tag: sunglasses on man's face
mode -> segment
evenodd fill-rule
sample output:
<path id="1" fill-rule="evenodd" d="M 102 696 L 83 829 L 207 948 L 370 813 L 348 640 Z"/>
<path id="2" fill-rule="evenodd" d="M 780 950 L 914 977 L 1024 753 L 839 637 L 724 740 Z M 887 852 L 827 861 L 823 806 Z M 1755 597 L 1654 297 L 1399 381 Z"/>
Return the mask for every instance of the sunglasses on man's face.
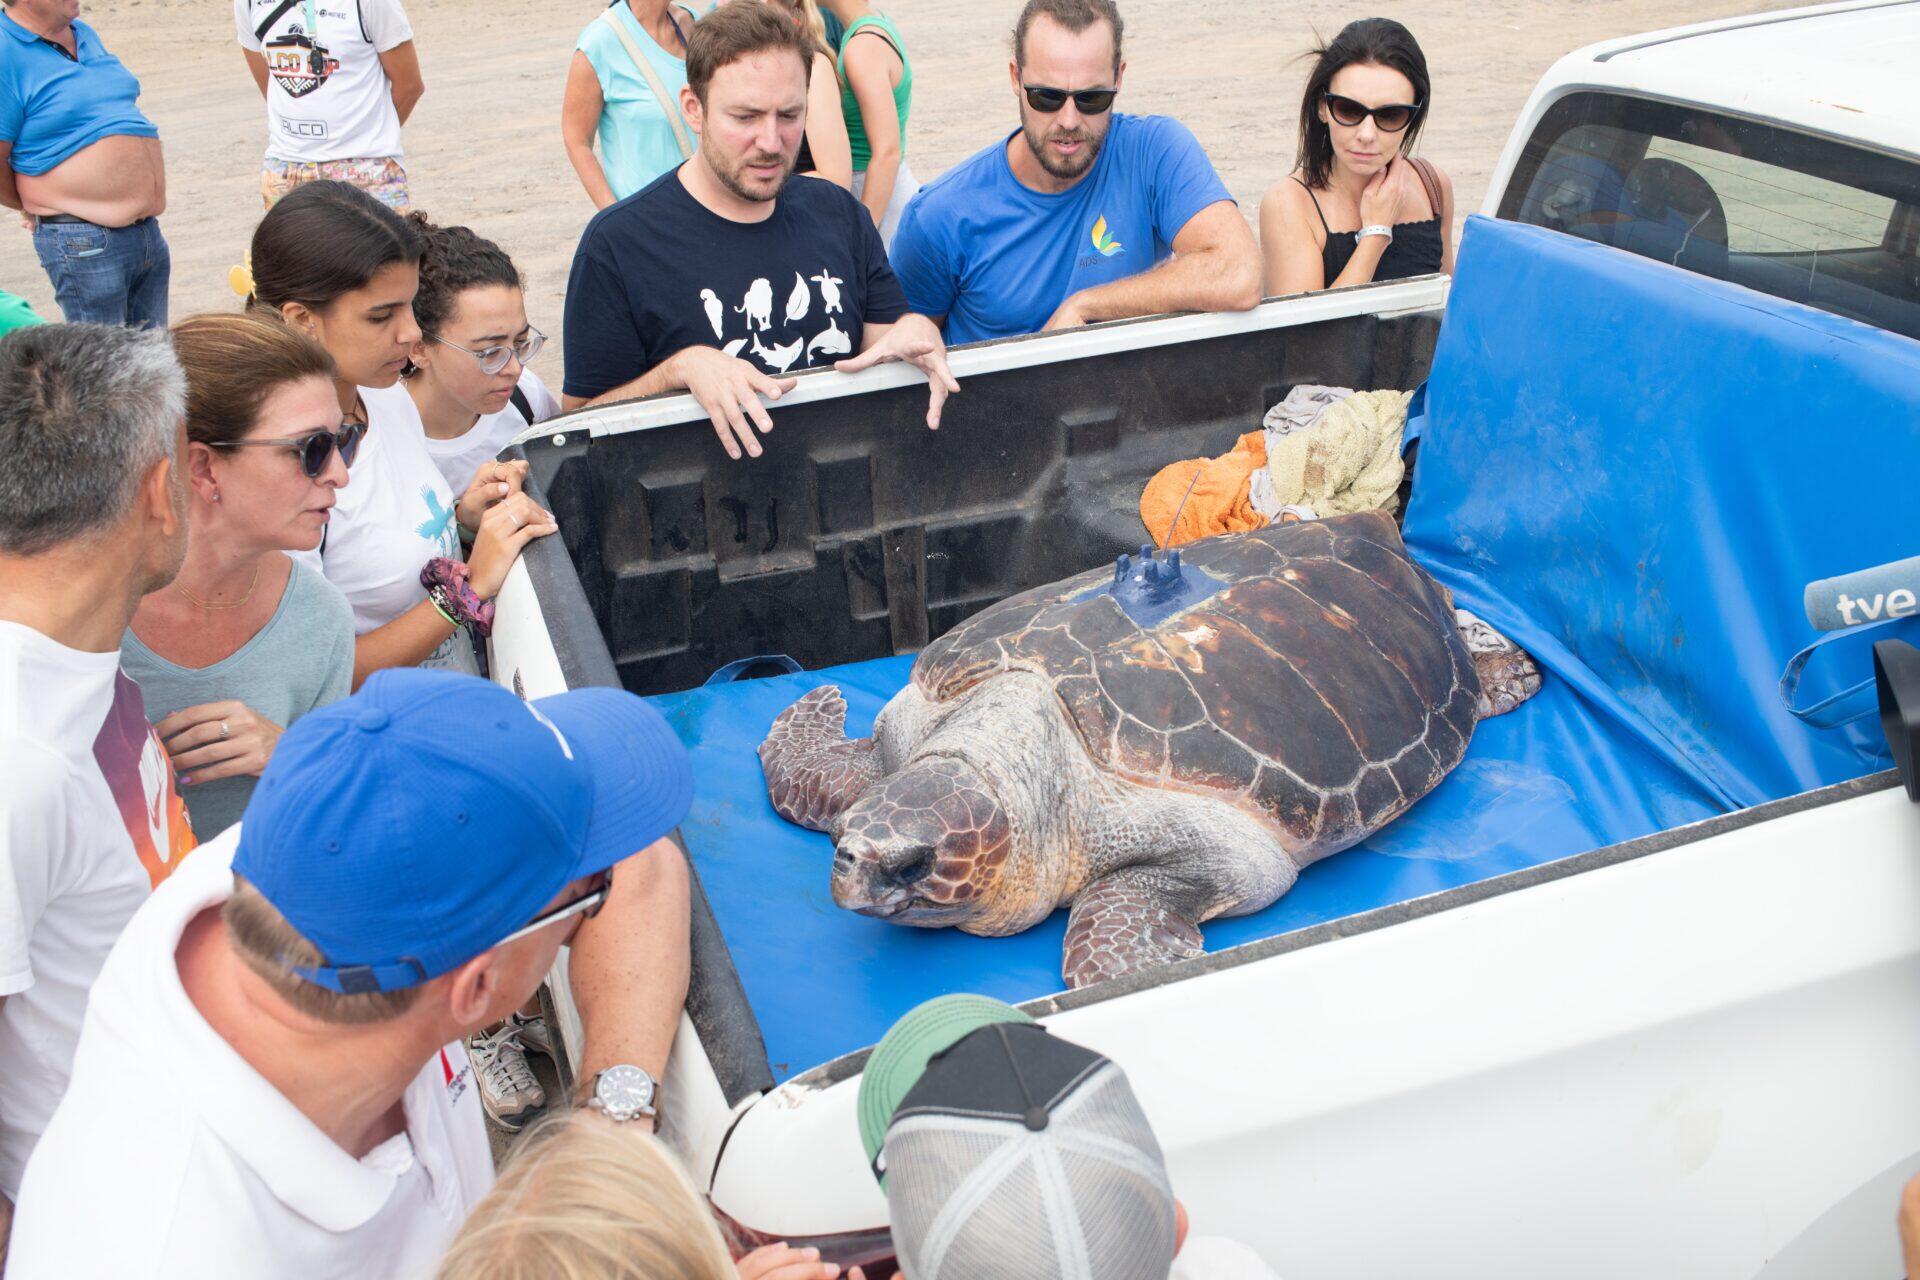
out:
<path id="1" fill-rule="evenodd" d="M 1055 114 L 1063 108 L 1069 97 L 1073 100 L 1078 111 L 1084 115 L 1100 115 L 1109 110 L 1117 94 L 1118 89 L 1088 89 L 1072 91 L 1049 87 L 1022 84 L 1022 88 L 1027 102 L 1032 109 L 1043 114 Z"/>
<path id="2" fill-rule="evenodd" d="M 1351 98 L 1329 92 L 1322 96 L 1332 120 L 1346 127 L 1356 127 L 1369 116 L 1373 118 L 1378 128 L 1387 133 L 1397 133 L 1405 130 L 1421 110 L 1420 104 L 1391 104 L 1372 108 Z"/>
<path id="3" fill-rule="evenodd" d="M 432 340 L 461 351 L 475 359 L 483 373 L 491 376 L 502 372 L 513 359 L 517 358 L 524 368 L 543 350 L 546 335 L 529 325 L 527 335 L 514 344 L 492 346 L 476 351 L 435 335 Z"/>
<path id="4" fill-rule="evenodd" d="M 250 439 L 217 443 L 210 446 L 223 449 L 272 446 L 291 447 L 299 458 L 302 471 L 310 479 L 318 479 L 325 470 L 334 451 L 338 449 L 343 465 L 351 467 L 367 428 L 364 423 L 346 423 L 338 432 L 320 431 L 299 437 Z"/>
<path id="5" fill-rule="evenodd" d="M 611 871 L 603 871 L 590 878 L 588 890 L 579 897 L 537 916 L 526 925 L 512 933 L 495 945 L 502 946 L 542 929 L 555 922 L 575 915 L 589 920 L 598 914 L 610 891 Z"/>

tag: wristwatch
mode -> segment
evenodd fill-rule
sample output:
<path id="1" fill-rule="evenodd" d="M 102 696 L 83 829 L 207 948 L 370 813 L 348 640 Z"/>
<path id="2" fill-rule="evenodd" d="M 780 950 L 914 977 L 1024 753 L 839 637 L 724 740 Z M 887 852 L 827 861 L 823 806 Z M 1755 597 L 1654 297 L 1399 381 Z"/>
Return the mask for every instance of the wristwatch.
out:
<path id="1" fill-rule="evenodd" d="M 658 1114 L 654 1102 L 658 1086 L 650 1074 L 638 1066 L 620 1064 L 605 1069 L 596 1075 L 588 1107 L 599 1111 L 612 1121 L 623 1123 L 640 1117 L 653 1118 Z"/>
<path id="2" fill-rule="evenodd" d="M 1384 237 L 1390 244 L 1394 235 L 1392 227 L 1384 224 L 1371 224 L 1360 228 L 1356 233 L 1356 241 L 1372 236 Z"/>

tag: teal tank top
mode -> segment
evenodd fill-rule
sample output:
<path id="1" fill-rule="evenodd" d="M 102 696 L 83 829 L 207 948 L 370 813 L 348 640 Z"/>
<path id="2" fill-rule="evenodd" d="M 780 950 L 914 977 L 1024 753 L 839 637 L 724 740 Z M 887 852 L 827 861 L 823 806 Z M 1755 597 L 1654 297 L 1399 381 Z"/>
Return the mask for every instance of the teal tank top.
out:
<path id="1" fill-rule="evenodd" d="M 851 147 L 853 169 L 857 172 L 865 171 L 870 165 L 872 149 L 857 98 L 846 79 L 845 51 L 850 41 L 863 29 L 878 28 L 901 58 L 903 69 L 899 82 L 894 89 L 894 101 L 902 142 L 903 158 L 913 79 L 913 72 L 897 28 L 886 15 L 874 12 L 857 19 L 847 27 L 840 41 L 836 69 L 841 88 L 842 109 Z"/>

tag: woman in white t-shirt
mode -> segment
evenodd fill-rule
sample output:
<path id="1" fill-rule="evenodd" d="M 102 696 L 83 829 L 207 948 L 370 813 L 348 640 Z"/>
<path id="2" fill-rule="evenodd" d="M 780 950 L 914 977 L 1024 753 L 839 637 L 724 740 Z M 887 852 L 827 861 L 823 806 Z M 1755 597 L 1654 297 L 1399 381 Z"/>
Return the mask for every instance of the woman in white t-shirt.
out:
<path id="1" fill-rule="evenodd" d="M 509 256 L 494 243 L 461 226 L 439 227 L 417 212 L 408 218 L 426 243 L 413 310 L 422 335 L 412 350 L 412 367 L 402 383 L 424 433 L 427 448 L 453 492 L 465 492 L 483 465 L 492 462 L 519 432 L 558 413 L 561 407 L 539 376 L 526 367 L 541 351 L 546 337 L 527 320 L 522 278 Z"/>
<path id="2" fill-rule="evenodd" d="M 320 342 L 336 361 L 335 385 L 344 418 L 368 429 L 319 551 L 319 565 L 352 606 L 356 633 L 354 685 L 382 668 L 423 665 L 475 672 L 477 664 L 470 631 L 490 628 L 492 599 L 528 540 L 557 531 L 550 515 L 520 492 L 525 465 L 486 464 L 463 494 L 455 494 L 434 463 L 399 380 L 421 335 L 412 311 L 423 244 L 418 231 L 390 208 L 354 186 L 323 180 L 295 190 L 271 209 L 255 231 L 251 249 L 253 301 Z M 472 549 L 461 559 L 462 531 L 472 536 Z"/>
<path id="3" fill-rule="evenodd" d="M 251 74 L 267 105 L 268 141 L 262 176 L 262 195 L 267 208 L 299 185 L 323 178 L 349 181 L 400 211 L 409 205 L 400 129 L 425 91 L 411 27 L 400 0 L 233 0 L 236 33 Z"/>

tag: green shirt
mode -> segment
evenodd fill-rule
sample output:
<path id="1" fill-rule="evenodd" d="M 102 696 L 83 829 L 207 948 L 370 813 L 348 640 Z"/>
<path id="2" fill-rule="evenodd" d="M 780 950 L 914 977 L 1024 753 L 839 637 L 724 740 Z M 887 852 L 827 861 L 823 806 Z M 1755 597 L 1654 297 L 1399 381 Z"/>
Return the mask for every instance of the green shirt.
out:
<path id="1" fill-rule="evenodd" d="M 883 14 L 875 12 L 861 17 L 848 26 L 840 42 L 836 68 L 841 85 L 842 109 L 851 146 L 853 170 L 860 173 L 869 167 L 872 151 L 858 101 L 847 79 L 844 53 L 848 44 L 863 28 L 878 28 L 900 57 L 903 65 L 901 77 L 894 89 L 894 99 L 902 143 L 902 156 L 910 107 L 913 73 L 898 32 L 891 20 Z"/>
<path id="2" fill-rule="evenodd" d="M 16 329 L 43 323 L 25 299 L 0 290 L 0 335 Z"/>

